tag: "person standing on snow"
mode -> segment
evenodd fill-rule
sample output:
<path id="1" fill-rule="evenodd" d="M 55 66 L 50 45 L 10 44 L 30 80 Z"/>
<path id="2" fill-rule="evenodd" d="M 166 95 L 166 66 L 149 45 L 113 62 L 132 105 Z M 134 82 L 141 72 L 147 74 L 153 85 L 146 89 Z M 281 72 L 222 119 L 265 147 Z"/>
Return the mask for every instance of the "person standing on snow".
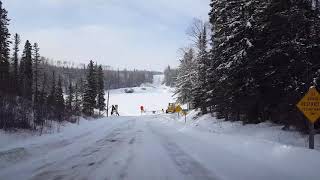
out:
<path id="1" fill-rule="evenodd" d="M 140 106 L 141 114 L 141 116 L 143 112 L 144 113 L 145 112 L 144 107 L 145 106 Z"/>
<path id="2" fill-rule="evenodd" d="M 112 105 L 112 109 L 111 114 L 112 116 L 115 112 L 115 115 L 120 116 L 118 112 L 118 105 Z"/>

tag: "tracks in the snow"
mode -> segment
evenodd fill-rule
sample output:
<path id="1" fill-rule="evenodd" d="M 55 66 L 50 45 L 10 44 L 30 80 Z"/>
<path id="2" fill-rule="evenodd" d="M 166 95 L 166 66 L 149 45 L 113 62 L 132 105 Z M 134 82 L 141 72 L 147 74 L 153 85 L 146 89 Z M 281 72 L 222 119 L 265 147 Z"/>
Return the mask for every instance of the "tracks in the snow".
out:
<path id="1" fill-rule="evenodd" d="M 135 119 L 123 123 L 111 131 L 107 131 L 104 137 L 98 140 L 92 145 L 83 149 L 78 153 L 68 157 L 62 161 L 52 163 L 48 163 L 47 165 L 43 166 L 37 170 L 32 178 L 32 180 L 50 179 L 54 180 L 59 179 L 90 179 L 89 176 L 95 169 L 100 168 L 103 164 L 107 162 L 110 157 L 118 150 L 123 146 L 131 145 L 136 141 L 132 134 L 136 121 Z M 124 179 L 126 176 L 126 169 L 129 167 L 124 167 L 123 172 L 119 174 L 120 179 Z M 88 175 L 88 177 L 84 177 L 84 175 Z"/>
<path id="2" fill-rule="evenodd" d="M 169 156 L 176 166 L 179 172 L 185 176 L 185 179 L 190 179 L 195 180 L 199 179 L 204 180 L 218 180 L 217 176 L 216 176 L 205 167 L 199 162 L 192 157 L 187 153 L 180 148 L 175 142 L 171 141 L 169 137 L 167 136 L 162 132 L 158 131 L 153 127 L 149 124 L 148 125 L 148 126 L 155 135 L 159 137 L 160 141 L 165 149 Z"/>
<path id="3" fill-rule="evenodd" d="M 136 117 L 132 117 L 118 123 L 113 127 L 107 127 L 103 126 L 106 130 L 91 131 L 74 139 L 68 139 L 68 141 L 61 140 L 62 144 L 57 143 L 56 149 L 53 149 L 46 154 L 42 154 L 36 159 L 19 164 L 15 168 L 20 169 L 28 175 L 25 179 L 36 180 L 79 180 L 95 179 L 110 180 L 147 180 L 151 179 L 160 180 L 164 179 L 169 180 L 181 179 L 186 180 L 214 180 L 218 179 L 213 173 L 191 154 L 178 143 L 173 140 L 174 135 L 167 131 L 165 126 L 157 121 L 158 119 L 152 120 L 152 117 L 146 117 L 140 118 Z M 28 167 L 28 164 L 34 163 L 38 165 Z M 5 174 L 11 175 L 14 170 Z"/>

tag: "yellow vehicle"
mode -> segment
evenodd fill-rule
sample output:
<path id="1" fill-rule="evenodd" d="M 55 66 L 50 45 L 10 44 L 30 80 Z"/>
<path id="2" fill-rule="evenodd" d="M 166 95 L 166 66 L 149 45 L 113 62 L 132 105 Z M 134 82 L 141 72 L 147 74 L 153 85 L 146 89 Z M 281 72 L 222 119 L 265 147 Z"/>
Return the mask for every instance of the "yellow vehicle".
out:
<path id="1" fill-rule="evenodd" d="M 167 115 L 169 113 L 175 113 L 176 111 L 176 104 L 174 103 L 169 103 L 168 107 L 166 111 Z"/>

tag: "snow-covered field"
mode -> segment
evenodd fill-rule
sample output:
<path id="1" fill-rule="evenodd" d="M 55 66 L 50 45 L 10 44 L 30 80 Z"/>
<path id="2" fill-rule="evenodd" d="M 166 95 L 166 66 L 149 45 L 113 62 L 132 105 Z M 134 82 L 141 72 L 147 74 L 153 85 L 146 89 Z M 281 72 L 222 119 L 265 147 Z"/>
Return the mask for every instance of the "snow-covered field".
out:
<path id="1" fill-rule="evenodd" d="M 150 84 L 144 84 L 139 87 L 131 88 L 134 89 L 134 93 L 130 94 L 124 93 L 124 89 L 111 90 L 110 95 L 110 105 L 119 105 L 119 111 L 120 115 L 124 116 L 132 116 L 141 115 L 140 106 L 144 106 L 147 111 L 160 111 L 166 108 L 169 102 L 173 102 L 175 101 L 173 97 L 172 89 L 162 85 L 161 84 L 163 80 L 163 75 L 154 75 L 154 83 Z M 106 98 L 107 100 L 107 95 Z"/>
<path id="2" fill-rule="evenodd" d="M 123 89 L 111 91 L 111 104 L 119 104 L 120 115 L 131 115 L 125 116 L 104 118 L 97 120 L 81 120 L 79 125 L 67 124 L 62 127 L 59 133 L 38 136 L 25 132 L 10 134 L 0 133 L 0 179 L 8 180 L 27 179 L 37 180 L 46 179 L 77 179 L 120 180 L 124 179 L 133 180 L 246 180 L 319 180 L 320 151 L 307 149 L 307 137 L 293 131 L 282 131 L 281 127 L 267 123 L 243 126 L 239 123 L 224 122 L 209 116 L 203 116 L 194 120 L 196 112 L 192 112 L 188 115 L 186 125 L 183 118 L 178 118 L 176 114 L 168 115 L 160 113 L 153 115 L 140 115 L 139 107 L 143 105 L 149 110 L 158 110 L 166 107 L 168 102 L 173 101 L 171 89 L 160 85 L 161 76 L 157 76 L 158 82 L 144 85 L 145 91 L 139 87 L 135 88 L 135 94 L 125 94 Z M 316 146 L 320 150 L 320 137 L 316 136 Z"/>

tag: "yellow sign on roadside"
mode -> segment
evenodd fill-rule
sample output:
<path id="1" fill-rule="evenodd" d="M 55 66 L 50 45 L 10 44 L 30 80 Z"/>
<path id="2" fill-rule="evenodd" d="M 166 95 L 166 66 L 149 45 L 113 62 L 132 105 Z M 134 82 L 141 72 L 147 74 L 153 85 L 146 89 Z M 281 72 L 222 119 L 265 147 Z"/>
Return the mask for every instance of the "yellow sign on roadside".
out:
<path id="1" fill-rule="evenodd" d="M 182 112 L 183 109 L 182 109 L 180 105 L 179 105 L 177 106 L 176 107 L 175 112 L 179 112 L 178 113 Z"/>
<path id="2" fill-rule="evenodd" d="M 301 100 L 297 105 L 297 106 L 301 112 L 302 111 L 303 113 L 308 119 L 311 123 L 314 123 L 319 119 L 320 115 L 320 95 L 318 91 L 317 91 L 315 87 L 311 87 L 308 92 Z"/>

